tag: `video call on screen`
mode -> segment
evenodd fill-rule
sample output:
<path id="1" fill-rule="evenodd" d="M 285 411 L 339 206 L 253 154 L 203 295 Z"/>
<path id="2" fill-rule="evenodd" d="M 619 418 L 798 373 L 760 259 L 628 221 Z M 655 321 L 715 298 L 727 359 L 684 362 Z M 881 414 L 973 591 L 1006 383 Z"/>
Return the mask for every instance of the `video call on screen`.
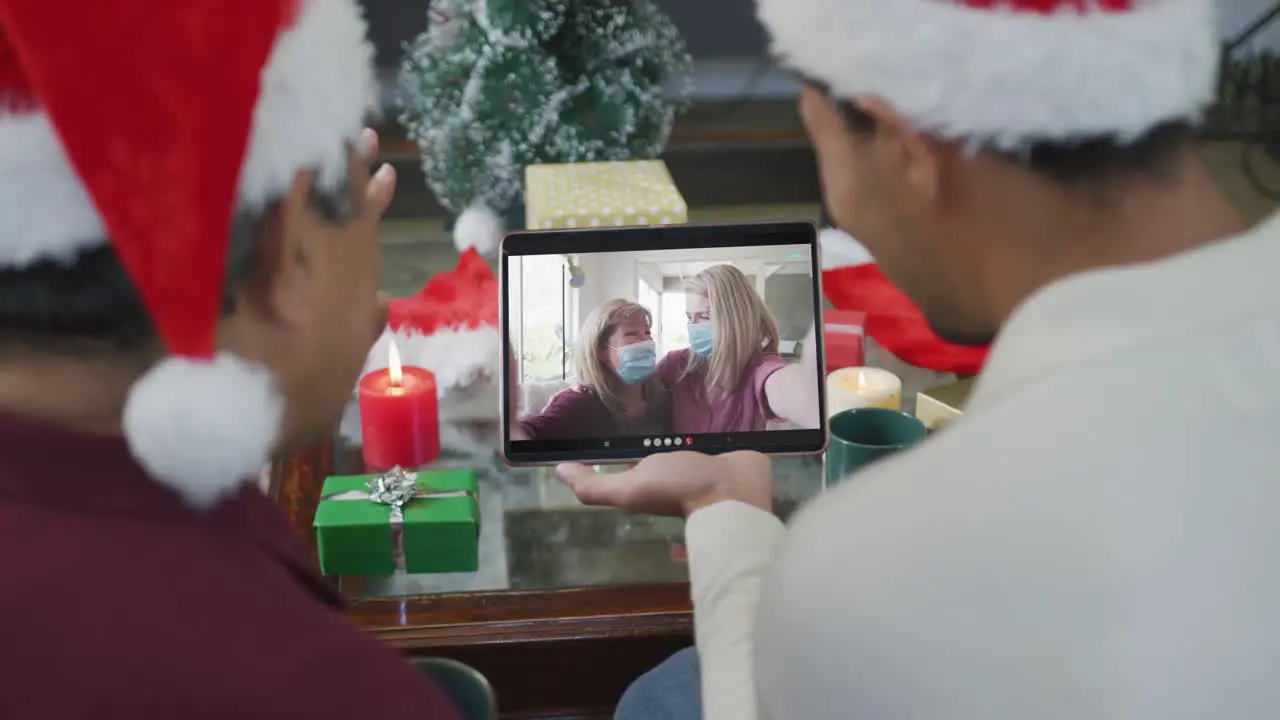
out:
<path id="1" fill-rule="evenodd" d="M 506 444 L 508 458 L 518 462 L 640 458 L 651 453 L 688 449 L 711 453 L 750 448 L 770 452 L 806 452 L 819 450 L 824 437 L 820 416 L 787 418 L 770 405 L 765 388 L 771 374 L 802 360 L 804 340 L 819 310 L 813 232 L 808 224 L 788 224 L 764 233 L 727 235 L 733 228 L 688 230 L 534 233 L 509 237 L 503 252 L 504 323 L 518 384 L 506 391 L 515 394 L 520 439 Z M 823 381 L 816 371 L 812 383 Z"/>

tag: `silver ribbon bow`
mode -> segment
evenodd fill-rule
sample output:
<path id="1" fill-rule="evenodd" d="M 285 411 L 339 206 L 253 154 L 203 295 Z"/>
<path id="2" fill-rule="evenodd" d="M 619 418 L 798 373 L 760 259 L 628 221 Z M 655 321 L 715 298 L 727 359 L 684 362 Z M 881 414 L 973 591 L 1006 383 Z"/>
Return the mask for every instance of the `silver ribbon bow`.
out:
<path id="1" fill-rule="evenodd" d="M 365 482 L 366 491 L 354 490 L 335 493 L 321 497 L 320 501 L 331 501 L 365 500 L 390 506 L 392 524 L 399 524 L 403 522 L 405 505 L 414 500 L 459 497 L 475 497 L 475 493 L 465 490 L 432 490 L 419 487 L 417 481 L 418 473 L 407 471 L 398 466 Z"/>
<path id="2" fill-rule="evenodd" d="M 402 524 L 404 516 L 404 506 L 420 494 L 417 482 L 417 473 L 409 472 L 398 466 L 391 470 L 368 481 L 365 486 L 369 489 L 368 499 L 376 503 L 389 505 L 391 509 L 390 522 Z"/>

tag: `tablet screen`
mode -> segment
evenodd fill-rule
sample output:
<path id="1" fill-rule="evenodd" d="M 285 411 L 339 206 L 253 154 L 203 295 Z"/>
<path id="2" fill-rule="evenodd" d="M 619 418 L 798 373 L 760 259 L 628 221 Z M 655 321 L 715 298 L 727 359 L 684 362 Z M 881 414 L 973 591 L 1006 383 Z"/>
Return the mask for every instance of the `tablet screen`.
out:
<path id="1" fill-rule="evenodd" d="M 504 386 L 507 406 L 519 408 L 504 437 L 504 455 L 513 464 L 622 461 L 680 449 L 714 453 L 748 449 L 774 454 L 819 452 L 824 447 L 821 343 L 805 340 L 821 310 L 816 229 L 806 222 L 739 225 L 606 228 L 514 233 L 504 240 L 501 258 L 505 376 L 519 379 Z"/>

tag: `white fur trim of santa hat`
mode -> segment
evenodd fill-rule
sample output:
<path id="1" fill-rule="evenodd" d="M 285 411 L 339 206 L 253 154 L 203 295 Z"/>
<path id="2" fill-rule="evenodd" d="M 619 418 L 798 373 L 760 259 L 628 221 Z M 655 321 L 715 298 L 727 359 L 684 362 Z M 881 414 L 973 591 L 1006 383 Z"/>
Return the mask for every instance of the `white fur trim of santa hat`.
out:
<path id="1" fill-rule="evenodd" d="M 1062 140 L 1104 134 L 1132 140 L 1162 122 L 1195 119 L 1214 97 L 1220 56 L 1219 31 L 1212 0 L 1134 0 L 1129 11 L 1107 11 L 1094 1 L 1082 12 L 1069 3 L 1052 15 L 1009 9 L 1010 3 L 991 3 L 991 8 L 974 8 L 953 0 L 758 0 L 758 17 L 771 35 L 773 53 L 794 70 L 827 85 L 834 96 L 847 99 L 877 97 L 889 103 L 920 131 L 946 138 L 981 141 L 1005 150 L 1019 150 L 1032 140 Z"/>
<path id="2" fill-rule="evenodd" d="M 52 260 L 68 265 L 82 249 L 103 245 L 106 241 L 105 227 L 88 193 L 73 170 L 47 115 L 38 112 L 0 116 L 0 265 L 24 267 L 40 260 Z"/>
<path id="3" fill-rule="evenodd" d="M 271 370 L 226 352 L 211 361 L 169 357 L 160 361 L 132 386 L 123 415 L 123 430 L 131 452 L 152 478 L 178 492 L 186 501 L 197 507 L 209 507 L 256 476 L 269 461 L 283 421 L 284 403 Z"/>
<path id="4" fill-rule="evenodd" d="M 243 209 L 256 209 L 285 195 L 299 169 L 315 169 L 320 187 L 337 187 L 346 179 L 347 161 L 346 141 L 358 142 L 368 116 L 380 106 L 380 88 L 373 71 L 373 49 L 366 36 L 368 27 L 355 0 L 303 0 L 295 24 L 281 33 L 261 77 L 261 93 L 255 109 L 249 145 L 239 181 L 238 197 Z M 105 227 L 44 112 L 5 113 L 0 107 L 0 266 L 22 267 L 40 260 L 71 261 L 80 251 L 106 243 Z"/>
<path id="5" fill-rule="evenodd" d="M 820 256 L 822 270 L 829 270 L 872 263 L 874 259 L 868 249 L 848 233 L 838 228 L 829 227 L 822 230 L 819 234 Z"/>

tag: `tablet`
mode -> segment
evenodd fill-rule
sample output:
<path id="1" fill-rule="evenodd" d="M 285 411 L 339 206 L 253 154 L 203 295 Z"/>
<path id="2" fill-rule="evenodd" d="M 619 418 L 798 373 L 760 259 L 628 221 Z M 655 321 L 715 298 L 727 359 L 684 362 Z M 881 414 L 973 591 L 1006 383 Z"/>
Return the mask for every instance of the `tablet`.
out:
<path id="1" fill-rule="evenodd" d="M 803 222 L 730 225 L 692 225 L 515 232 L 505 238 L 500 249 L 504 409 L 503 456 L 512 465 L 532 465 L 565 462 L 609 463 L 634 461 L 655 453 L 689 450 L 713 454 L 749 449 L 771 454 L 821 453 L 826 444 L 822 333 L 809 334 L 822 309 L 816 226 Z"/>

